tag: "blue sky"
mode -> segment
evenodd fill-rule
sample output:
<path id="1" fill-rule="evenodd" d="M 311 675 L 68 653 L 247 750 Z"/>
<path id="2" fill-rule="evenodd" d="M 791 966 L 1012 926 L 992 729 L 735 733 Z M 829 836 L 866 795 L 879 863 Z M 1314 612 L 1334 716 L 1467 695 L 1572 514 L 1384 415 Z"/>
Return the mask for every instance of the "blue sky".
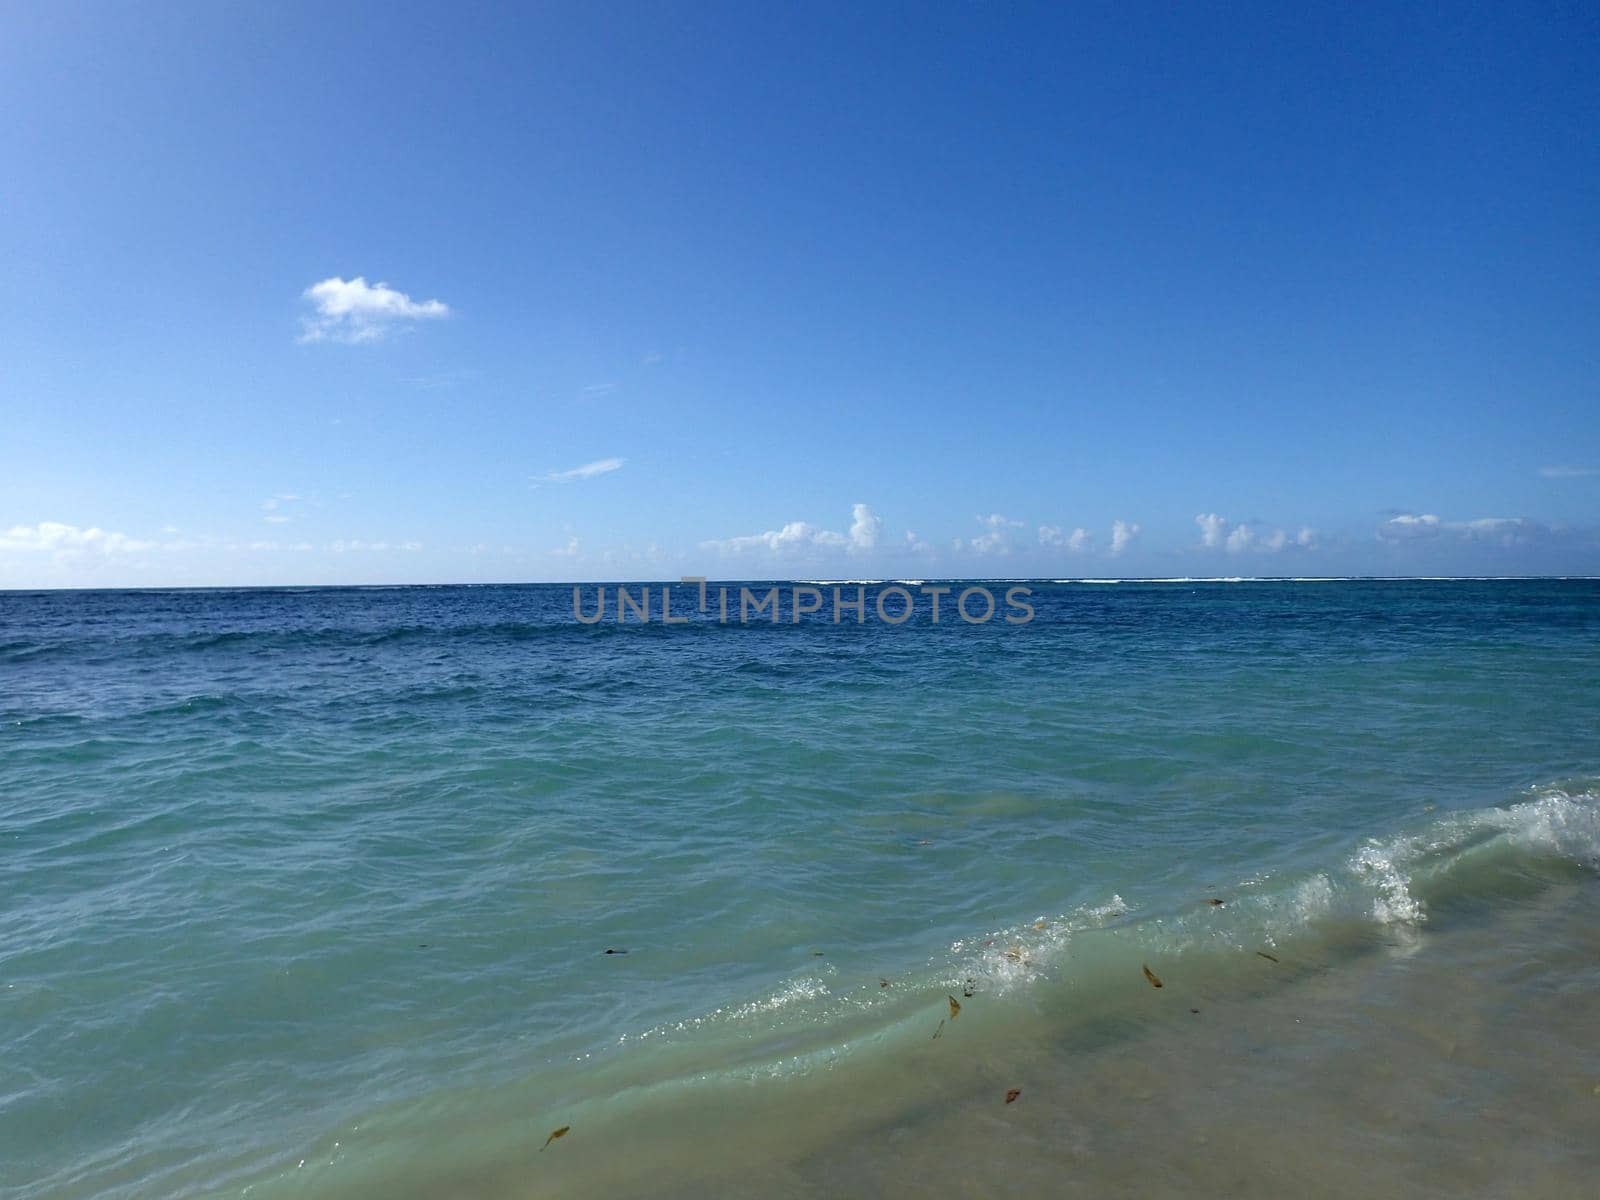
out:
<path id="1" fill-rule="evenodd" d="M 1600 572 L 1600 15 L 1593 6 L 661 5 L 7 5 L 0 26 L 0 586 L 317 583 L 755 576 L 1155 576 Z"/>

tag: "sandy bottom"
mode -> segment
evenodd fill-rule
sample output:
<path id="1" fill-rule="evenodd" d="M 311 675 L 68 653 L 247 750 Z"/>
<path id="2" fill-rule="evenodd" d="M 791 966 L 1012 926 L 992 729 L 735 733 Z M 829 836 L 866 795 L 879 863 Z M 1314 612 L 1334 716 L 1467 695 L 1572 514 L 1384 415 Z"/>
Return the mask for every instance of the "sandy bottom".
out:
<path id="1" fill-rule="evenodd" d="M 1166 978 L 1159 992 L 1143 984 L 1092 1004 L 1063 1041 L 1058 1013 L 1037 1013 L 958 1049 L 959 1024 L 889 1075 L 877 1070 L 860 1081 L 867 1094 L 842 1094 L 837 1077 L 825 1094 L 806 1082 L 789 1089 L 789 1118 L 752 1098 L 762 1115 L 684 1104 L 665 1123 L 641 1130 L 598 1125 L 521 1164 L 514 1176 L 478 1181 L 509 1195 L 798 1196 L 1452 1196 L 1569 1197 L 1593 1194 L 1600 1165 L 1600 884 L 1588 878 L 1546 890 L 1507 909 L 1464 910 L 1354 946 L 1328 947 L 1333 962 L 1262 961 L 1255 983 Z"/>
<path id="2" fill-rule="evenodd" d="M 1574 870 L 1516 896 L 1437 907 L 1420 928 L 1363 926 L 1282 950 L 1278 963 L 1247 955 L 1206 976 L 1196 960 L 1157 964 L 1165 986 L 1152 989 L 1133 962 L 1110 988 L 1076 990 L 1067 979 L 1024 1004 L 971 997 L 935 1040 L 936 1017 L 852 1049 L 820 1068 L 747 1080 L 686 1080 L 661 1089 L 630 1089 L 571 1115 L 571 1133 L 548 1147 L 517 1111 L 537 1096 L 504 1106 L 518 1133 L 513 1147 L 484 1127 L 440 1129 L 404 1168 L 340 1179 L 310 1177 L 260 1194 L 395 1200 L 508 1200 L 538 1197 L 894 1197 L 898 1196 L 1573 1197 L 1595 1194 L 1600 1171 L 1600 880 Z"/>

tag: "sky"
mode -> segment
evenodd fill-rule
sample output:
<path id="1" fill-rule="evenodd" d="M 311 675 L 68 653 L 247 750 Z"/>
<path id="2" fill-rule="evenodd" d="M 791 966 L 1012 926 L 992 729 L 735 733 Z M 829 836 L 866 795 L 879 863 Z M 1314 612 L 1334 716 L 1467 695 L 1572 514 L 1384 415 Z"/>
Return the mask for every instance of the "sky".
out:
<path id="1" fill-rule="evenodd" d="M 0 566 L 0 588 L 643 579 L 1600 574 L 1600 10 L 1593 5 L 681 4 L 26 4 L 0 0 Z"/>

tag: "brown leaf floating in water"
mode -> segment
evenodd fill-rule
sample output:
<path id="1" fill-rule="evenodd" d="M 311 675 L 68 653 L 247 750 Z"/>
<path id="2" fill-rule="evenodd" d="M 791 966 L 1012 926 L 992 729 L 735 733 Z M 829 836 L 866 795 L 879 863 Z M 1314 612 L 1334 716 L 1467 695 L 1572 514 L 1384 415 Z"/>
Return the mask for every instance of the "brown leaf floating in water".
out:
<path id="1" fill-rule="evenodd" d="M 1158 988 L 1165 987 L 1160 978 L 1145 964 L 1142 969 L 1145 977 L 1153 987 Z"/>
<path id="2" fill-rule="evenodd" d="M 1210 898 L 1207 902 L 1210 906 L 1217 907 L 1223 906 L 1226 902 L 1218 898 Z"/>
<path id="3" fill-rule="evenodd" d="M 1012 1088 L 1006 1094 L 1005 1103 L 1008 1105 L 1016 1101 L 1021 1093 L 1021 1089 Z"/>
<path id="4" fill-rule="evenodd" d="M 560 1127 L 552 1132 L 547 1139 L 546 1143 L 541 1147 L 541 1153 L 544 1148 L 548 1147 L 550 1143 L 566 1135 L 570 1131 L 571 1125 Z"/>
<path id="5" fill-rule="evenodd" d="M 880 978 L 880 988 L 888 988 L 890 985 L 890 981 L 886 978 Z"/>
<path id="6" fill-rule="evenodd" d="M 1275 956 L 1267 952 L 1257 951 L 1257 955 L 1274 963 L 1278 963 L 1280 960 Z"/>
<path id="7" fill-rule="evenodd" d="M 1033 925 L 1034 930 L 1044 930 L 1047 926 L 1047 922 L 1043 920 L 1038 920 Z"/>
<path id="8" fill-rule="evenodd" d="M 961 1004 L 952 996 L 948 996 L 950 1012 L 950 1019 L 953 1020 L 958 1017 L 961 1010 Z"/>

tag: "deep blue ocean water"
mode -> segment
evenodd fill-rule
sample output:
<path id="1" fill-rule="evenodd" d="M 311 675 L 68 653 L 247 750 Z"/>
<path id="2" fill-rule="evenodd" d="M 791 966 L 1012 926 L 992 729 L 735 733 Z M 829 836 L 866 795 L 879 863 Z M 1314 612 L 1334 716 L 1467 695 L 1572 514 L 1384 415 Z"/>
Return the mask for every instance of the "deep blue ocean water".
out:
<path id="1" fill-rule="evenodd" d="M 1224 975 L 1301 948 L 1329 971 L 1352 943 L 1399 936 L 1479 903 L 1512 903 L 1600 862 L 1600 582 L 1492 581 L 993 583 L 1031 588 L 1032 622 L 885 621 L 847 616 L 721 624 L 676 588 L 683 625 L 575 621 L 570 586 L 0 593 L 0 1190 L 47 1196 L 398 1195 L 397 1180 L 452 1179 L 416 1194 L 494 1194 L 497 1160 L 526 1163 L 553 1128 L 647 1114 L 691 1086 L 700 1104 L 805 1081 L 825 1108 L 830 1071 L 848 1058 L 854 1088 L 905 1039 L 929 1040 L 955 996 L 966 1009 L 942 1037 L 973 1028 L 999 1054 L 1014 1017 L 1069 1028 L 1077 1000 L 1156 961 Z"/>

